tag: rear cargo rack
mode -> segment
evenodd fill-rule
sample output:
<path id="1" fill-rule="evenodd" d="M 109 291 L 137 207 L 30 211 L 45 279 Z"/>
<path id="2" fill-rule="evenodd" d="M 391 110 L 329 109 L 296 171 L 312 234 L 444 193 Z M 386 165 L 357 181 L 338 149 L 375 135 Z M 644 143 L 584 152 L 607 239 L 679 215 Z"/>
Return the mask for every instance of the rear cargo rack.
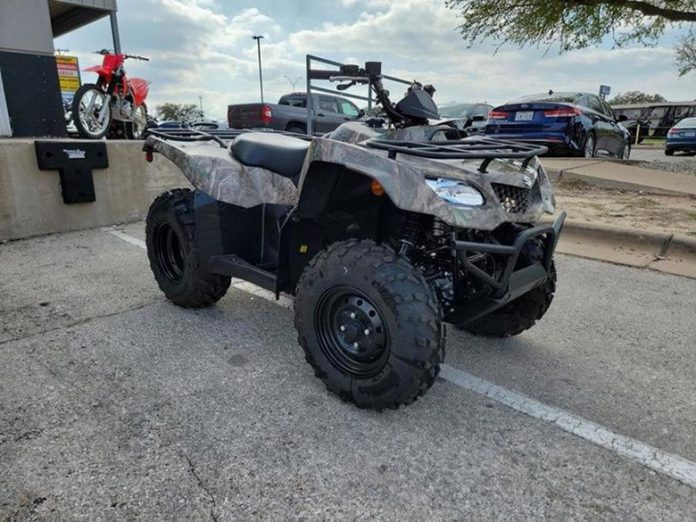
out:
<path id="1" fill-rule="evenodd" d="M 490 162 L 495 159 L 523 159 L 522 165 L 525 169 L 533 158 L 547 152 L 547 147 L 520 141 L 509 141 L 490 138 L 478 137 L 461 140 L 424 142 L 375 139 L 368 140 L 365 145 L 369 147 L 388 151 L 390 159 L 395 159 L 398 153 L 434 159 L 479 159 L 483 160 L 479 168 L 480 172 L 485 172 Z"/>
<path id="2" fill-rule="evenodd" d="M 146 135 L 151 135 L 165 140 L 169 140 L 191 142 L 214 141 L 223 148 L 227 148 L 230 141 L 234 139 L 241 134 L 249 132 L 256 132 L 281 134 L 290 136 L 305 140 L 312 140 L 310 136 L 285 131 L 281 131 L 269 129 L 213 129 L 204 131 L 195 129 L 186 128 L 164 129 L 155 129 L 146 130 Z"/>

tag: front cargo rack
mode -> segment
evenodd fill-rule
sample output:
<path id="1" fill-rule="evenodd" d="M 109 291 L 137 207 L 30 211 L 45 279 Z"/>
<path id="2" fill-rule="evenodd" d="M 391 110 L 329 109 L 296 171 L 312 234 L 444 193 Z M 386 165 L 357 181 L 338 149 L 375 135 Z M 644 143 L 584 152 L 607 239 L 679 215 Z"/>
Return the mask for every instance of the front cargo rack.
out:
<path id="1" fill-rule="evenodd" d="M 217 129 L 201 130 L 189 128 L 169 128 L 161 129 L 153 128 L 146 131 L 147 136 L 154 136 L 162 139 L 189 142 L 214 141 L 223 148 L 227 148 L 230 141 L 234 139 L 241 134 L 249 132 L 257 132 L 277 134 L 281 134 L 294 137 L 305 140 L 313 139 L 307 135 L 270 129 Z"/>
<path id="2" fill-rule="evenodd" d="M 387 140 L 377 138 L 366 141 L 365 145 L 369 147 L 388 151 L 390 159 L 395 159 L 398 153 L 434 159 L 479 159 L 483 160 L 479 168 L 480 172 L 485 172 L 490 162 L 495 159 L 523 159 L 522 167 L 526 168 L 532 159 L 547 152 L 548 148 L 541 145 L 532 144 L 521 141 L 511 141 L 480 137 L 475 137 L 462 140 L 422 142 L 412 141 Z"/>

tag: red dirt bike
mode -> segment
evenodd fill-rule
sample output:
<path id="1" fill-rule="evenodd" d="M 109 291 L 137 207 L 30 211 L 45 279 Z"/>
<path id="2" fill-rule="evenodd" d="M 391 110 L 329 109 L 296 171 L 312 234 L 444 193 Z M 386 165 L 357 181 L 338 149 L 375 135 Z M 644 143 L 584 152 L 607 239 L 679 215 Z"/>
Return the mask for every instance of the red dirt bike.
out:
<path id="1" fill-rule="evenodd" d="M 149 61 L 149 58 L 125 54 L 116 54 L 104 49 L 95 53 L 103 55 L 103 63 L 83 70 L 95 72 L 99 75 L 96 84 L 84 84 L 76 91 L 72 104 L 72 117 L 80 137 L 87 139 L 99 139 L 115 129 L 129 139 L 141 139 L 147 125 L 147 109 L 144 102 L 149 92 L 149 82 L 139 78 L 128 78 L 124 70 L 123 65 L 126 59 Z"/>

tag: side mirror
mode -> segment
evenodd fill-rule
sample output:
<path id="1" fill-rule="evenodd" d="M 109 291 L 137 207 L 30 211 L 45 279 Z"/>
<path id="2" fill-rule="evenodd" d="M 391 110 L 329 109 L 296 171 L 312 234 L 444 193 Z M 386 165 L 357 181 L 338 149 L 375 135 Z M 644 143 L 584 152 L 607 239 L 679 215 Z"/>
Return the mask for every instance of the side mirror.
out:
<path id="1" fill-rule="evenodd" d="M 478 115 L 477 116 L 473 116 L 471 119 L 472 122 L 476 122 L 485 121 L 486 119 L 484 116 Z"/>
<path id="2" fill-rule="evenodd" d="M 364 109 L 360 109 L 358 113 L 358 118 L 364 117 L 365 115 L 365 111 Z"/>
<path id="3" fill-rule="evenodd" d="M 622 114 L 618 116 L 617 121 L 619 122 L 623 122 L 628 120 L 628 117 L 626 115 Z"/>

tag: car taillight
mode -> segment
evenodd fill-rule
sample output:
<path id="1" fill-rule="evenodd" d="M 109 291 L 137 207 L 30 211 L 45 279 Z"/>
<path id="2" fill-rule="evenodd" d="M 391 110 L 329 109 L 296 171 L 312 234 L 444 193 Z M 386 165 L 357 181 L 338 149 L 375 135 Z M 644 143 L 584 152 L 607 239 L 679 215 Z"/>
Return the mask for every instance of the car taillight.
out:
<path id="1" fill-rule="evenodd" d="M 508 115 L 508 113 L 504 111 L 490 111 L 488 115 L 489 120 L 490 119 L 507 119 Z"/>
<path id="2" fill-rule="evenodd" d="M 670 128 L 667 134 L 672 136 L 675 135 L 679 134 L 679 130 L 675 128 Z"/>
<path id="3" fill-rule="evenodd" d="M 272 117 L 272 111 L 270 107 L 266 105 L 264 105 L 261 109 L 261 113 L 260 118 L 262 122 L 264 125 L 268 125 L 271 123 Z"/>
<path id="4" fill-rule="evenodd" d="M 566 108 L 561 108 L 544 111 L 544 116 L 548 118 L 559 117 L 571 117 L 580 115 L 581 111 L 575 108 L 570 107 Z"/>

